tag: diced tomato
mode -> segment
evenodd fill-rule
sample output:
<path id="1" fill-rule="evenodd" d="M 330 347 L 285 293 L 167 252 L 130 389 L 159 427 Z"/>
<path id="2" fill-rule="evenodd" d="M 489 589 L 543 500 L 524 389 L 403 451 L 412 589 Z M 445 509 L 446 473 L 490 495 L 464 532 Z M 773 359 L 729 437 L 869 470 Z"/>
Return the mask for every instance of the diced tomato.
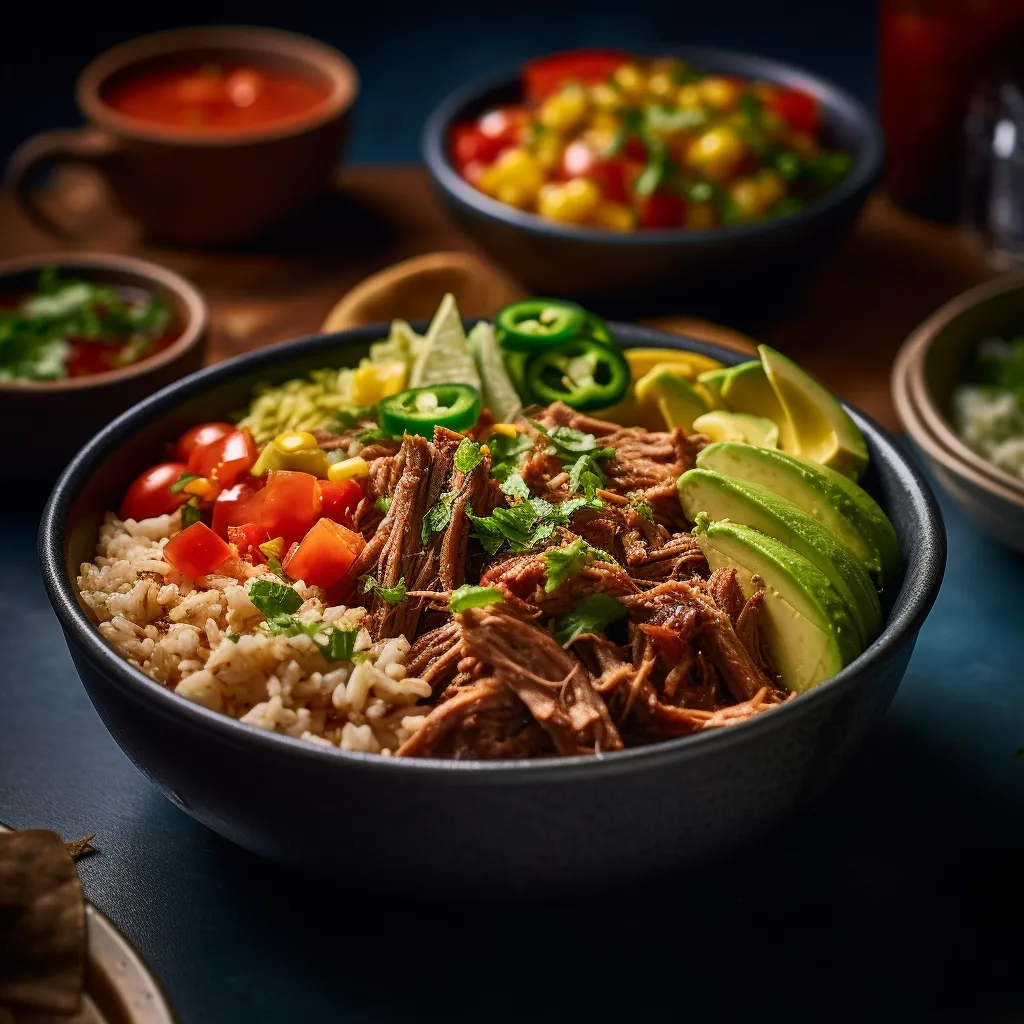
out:
<path id="1" fill-rule="evenodd" d="M 232 424 L 224 422 L 209 422 L 194 426 L 181 435 L 175 445 L 175 455 L 180 461 L 188 463 L 193 451 L 198 447 L 203 448 L 221 439 L 228 434 L 233 433 L 237 428 Z"/>
<path id="2" fill-rule="evenodd" d="M 539 102 L 559 88 L 565 82 L 570 80 L 590 84 L 596 84 L 609 78 L 615 69 L 629 60 L 628 56 L 617 52 L 597 49 L 573 51 L 556 54 L 528 62 L 523 71 L 524 90 L 527 101 L 531 103 Z"/>
<path id="3" fill-rule="evenodd" d="M 284 571 L 294 579 L 301 579 L 308 585 L 330 587 L 341 579 L 365 545 L 365 541 L 361 535 L 326 518 L 321 518 L 309 531 L 299 544 L 287 557 L 283 564 Z"/>
<path id="4" fill-rule="evenodd" d="M 474 160 L 462 166 L 459 170 L 463 179 L 475 187 L 479 187 L 481 181 L 488 165 L 478 160 Z"/>
<path id="5" fill-rule="evenodd" d="M 660 192 L 638 199 L 638 209 L 642 225 L 647 228 L 673 228 L 682 226 L 685 207 L 683 199 L 675 194 Z"/>
<path id="6" fill-rule="evenodd" d="M 228 527 L 257 522 L 262 508 L 263 499 L 259 497 L 263 492 L 258 486 L 258 482 L 251 477 L 223 490 L 218 494 L 213 506 L 212 528 L 219 536 L 226 537 Z"/>
<path id="7" fill-rule="evenodd" d="M 635 135 L 630 135 L 626 141 L 625 148 L 626 155 L 633 160 L 641 162 L 646 162 L 647 158 L 647 148 L 642 140 Z"/>
<path id="8" fill-rule="evenodd" d="M 187 470 L 186 464 L 179 462 L 164 462 L 151 467 L 138 476 L 128 489 L 122 501 L 120 515 L 122 519 L 133 519 L 140 520 L 168 514 L 189 500 L 189 495 L 181 492 L 173 492 L 171 488 Z"/>
<path id="9" fill-rule="evenodd" d="M 230 487 L 244 474 L 248 473 L 257 460 L 258 452 L 252 436 L 247 428 L 241 428 L 224 435 L 208 444 L 194 448 L 188 460 L 188 471 L 208 479 L 218 488 Z"/>
<path id="10" fill-rule="evenodd" d="M 479 132 L 499 150 L 520 144 L 524 139 L 529 120 L 529 114 L 524 107 L 511 106 L 496 109 L 486 113 L 479 118 L 477 125 Z"/>
<path id="11" fill-rule="evenodd" d="M 169 540 L 163 550 L 164 558 L 184 576 L 191 579 L 211 573 L 225 562 L 232 554 L 229 544 L 201 522 L 196 522 Z"/>
<path id="12" fill-rule="evenodd" d="M 627 201 L 629 180 L 631 176 L 632 163 L 621 157 L 602 158 L 588 145 L 584 142 L 577 140 L 567 146 L 563 155 L 560 171 L 563 178 L 585 177 L 594 181 L 600 188 L 604 197 L 609 200 L 622 203 Z"/>
<path id="13" fill-rule="evenodd" d="M 785 88 L 776 90 L 767 98 L 767 106 L 777 112 L 787 123 L 792 131 L 810 134 L 815 133 L 819 127 L 820 113 L 818 101 L 812 96 L 799 90 Z"/>
<path id="14" fill-rule="evenodd" d="M 450 139 L 452 158 L 457 167 L 464 176 L 467 167 L 478 164 L 487 167 L 506 149 L 521 143 L 525 136 L 529 115 L 523 107 L 504 107 L 490 111 L 482 115 L 475 124 L 457 124 L 452 129 Z"/>
<path id="15" fill-rule="evenodd" d="M 266 529 L 255 523 L 244 523 L 246 524 L 228 526 L 226 532 L 228 541 L 236 546 L 240 556 L 247 557 L 254 562 L 266 562 L 266 558 L 259 549 L 260 545 L 264 544 L 272 539 Z"/>
<path id="16" fill-rule="evenodd" d="M 364 494 L 363 488 L 354 480 L 348 480 L 337 482 L 321 480 L 319 484 L 322 502 L 321 513 L 323 517 L 348 527 L 352 527 L 352 513 Z"/>
<path id="17" fill-rule="evenodd" d="M 491 143 L 475 125 L 463 124 L 457 124 L 452 128 L 450 142 L 452 158 L 457 168 L 461 171 L 469 164 L 478 163 L 485 165 L 491 162 L 488 155 L 491 149 Z"/>
<path id="18" fill-rule="evenodd" d="M 258 519 L 259 526 L 266 530 L 270 538 L 283 537 L 286 545 L 303 538 L 321 516 L 322 502 L 321 492 L 317 478 L 308 473 L 284 471 L 270 471 L 266 486 L 260 493 L 264 495 L 262 510 Z"/>

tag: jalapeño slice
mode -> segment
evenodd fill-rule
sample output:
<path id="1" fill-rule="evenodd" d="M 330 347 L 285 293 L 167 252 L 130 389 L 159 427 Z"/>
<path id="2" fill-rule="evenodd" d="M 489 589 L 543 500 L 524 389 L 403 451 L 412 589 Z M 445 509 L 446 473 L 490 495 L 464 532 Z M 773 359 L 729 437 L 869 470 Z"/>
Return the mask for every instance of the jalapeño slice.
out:
<path id="1" fill-rule="evenodd" d="M 590 411 L 604 408 L 614 404 L 627 392 L 631 377 L 629 366 L 621 352 L 617 349 L 590 338 L 576 338 L 531 356 L 525 367 L 525 383 L 533 400 L 544 405 L 559 401 L 579 411 Z"/>
<path id="2" fill-rule="evenodd" d="M 387 433 L 400 437 L 406 432 L 432 439 L 435 426 L 442 426 L 454 431 L 463 432 L 471 428 L 478 420 L 481 407 L 481 396 L 476 388 L 466 384 L 449 383 L 431 385 L 407 390 L 382 399 L 378 406 L 380 428 Z"/>
<path id="3" fill-rule="evenodd" d="M 496 314 L 494 322 L 499 342 L 508 349 L 531 351 L 546 348 L 575 336 L 588 315 L 581 306 L 567 301 L 547 299 L 528 299 L 505 306 Z"/>

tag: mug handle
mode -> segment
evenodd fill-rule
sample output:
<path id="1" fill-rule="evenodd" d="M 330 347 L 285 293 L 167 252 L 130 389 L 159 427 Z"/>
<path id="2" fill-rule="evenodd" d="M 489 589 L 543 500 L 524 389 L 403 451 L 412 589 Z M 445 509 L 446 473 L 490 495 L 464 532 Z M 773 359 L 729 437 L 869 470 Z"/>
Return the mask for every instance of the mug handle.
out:
<path id="1" fill-rule="evenodd" d="M 31 221 L 48 233 L 64 240 L 70 239 L 72 233 L 48 215 L 39 204 L 31 184 L 38 174 L 48 174 L 61 164 L 77 164 L 91 166 L 105 172 L 111 160 L 123 152 L 123 146 L 117 138 L 98 129 L 86 128 L 59 129 L 40 133 L 23 142 L 10 158 L 7 169 L 7 181 L 19 206 Z"/>

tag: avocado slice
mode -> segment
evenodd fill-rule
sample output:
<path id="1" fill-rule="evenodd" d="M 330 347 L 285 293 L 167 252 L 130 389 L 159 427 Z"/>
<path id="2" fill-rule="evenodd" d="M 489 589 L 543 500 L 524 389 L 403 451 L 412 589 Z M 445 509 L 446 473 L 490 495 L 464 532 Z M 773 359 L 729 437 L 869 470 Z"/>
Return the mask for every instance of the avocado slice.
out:
<path id="1" fill-rule="evenodd" d="M 723 367 L 718 369 L 707 370 L 698 374 L 696 378 L 697 382 L 703 386 L 712 397 L 716 405 L 722 402 L 722 389 L 724 382 L 733 369 L 732 367 Z"/>
<path id="2" fill-rule="evenodd" d="M 899 570 L 900 554 L 895 530 L 885 514 L 871 496 L 855 483 L 835 471 L 783 452 L 734 442 L 723 442 L 707 446 L 697 455 L 696 466 L 765 487 L 803 509 L 830 531 L 858 558 L 881 587 Z"/>
<path id="3" fill-rule="evenodd" d="M 762 486 L 737 480 L 710 470 L 699 468 L 683 473 L 677 485 L 681 503 L 687 518 L 693 521 L 699 513 L 705 512 L 714 520 L 729 520 L 755 529 L 787 545 L 818 568 L 844 600 L 856 624 L 861 644 L 866 645 L 879 633 L 882 623 L 882 614 L 877 592 L 864 566 L 834 535 L 800 507 Z"/>
<path id="4" fill-rule="evenodd" d="M 704 514 L 699 514 L 694 534 L 712 570 L 727 566 L 737 570 L 739 583 L 746 598 L 762 587 L 765 594 L 759 621 L 769 654 L 783 684 L 797 693 L 805 692 L 836 673 L 857 657 L 861 650 L 856 627 L 844 601 L 817 567 L 788 546 L 749 527 L 728 521 L 713 522 Z"/>
<path id="5" fill-rule="evenodd" d="M 694 430 L 707 436 L 712 441 L 736 441 L 771 448 L 778 448 L 779 429 L 775 422 L 767 418 L 746 413 L 714 410 L 695 418 L 693 425 Z"/>
<path id="6" fill-rule="evenodd" d="M 758 349 L 765 372 L 795 434 L 797 448 L 782 447 L 802 457 L 832 468 L 854 480 L 858 479 L 868 464 L 868 449 L 863 435 L 831 392 L 790 359 L 766 345 L 760 345 Z"/>
<path id="7" fill-rule="evenodd" d="M 792 425 L 775 392 L 760 361 L 752 360 L 731 368 L 722 384 L 721 400 L 728 409 L 766 418 L 774 422 L 779 430 L 779 442 L 783 450 L 797 452 L 798 444 Z"/>
<path id="8" fill-rule="evenodd" d="M 635 398 L 642 406 L 656 406 L 660 411 L 668 428 L 680 427 L 688 433 L 692 432 L 694 419 L 710 410 L 706 399 L 695 386 L 668 367 L 657 367 L 635 382 Z"/>

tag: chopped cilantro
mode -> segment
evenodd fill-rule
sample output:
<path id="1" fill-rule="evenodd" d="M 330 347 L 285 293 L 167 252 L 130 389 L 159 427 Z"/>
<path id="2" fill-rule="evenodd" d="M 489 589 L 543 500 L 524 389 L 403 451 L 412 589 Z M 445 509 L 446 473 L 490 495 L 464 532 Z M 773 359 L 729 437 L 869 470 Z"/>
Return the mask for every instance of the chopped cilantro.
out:
<path id="1" fill-rule="evenodd" d="M 368 574 L 363 580 L 363 594 L 372 592 L 390 605 L 398 604 L 404 600 L 407 592 L 404 578 L 400 578 L 398 582 L 392 587 L 383 587 L 376 578 Z"/>
<path id="2" fill-rule="evenodd" d="M 749 92 L 745 92 L 739 99 L 737 103 L 738 111 L 749 121 L 754 124 L 760 123 L 763 111 L 763 104 L 759 98 Z"/>
<path id="3" fill-rule="evenodd" d="M 605 594 L 594 594 L 583 598 L 576 603 L 571 611 L 556 620 L 555 639 L 564 647 L 569 646 L 577 637 L 586 633 L 602 633 L 608 625 L 627 615 L 626 609 L 615 599 Z"/>
<path id="4" fill-rule="evenodd" d="M 355 435 L 355 439 L 365 446 L 368 445 L 379 443 L 393 439 L 391 435 L 379 427 L 373 427 L 358 431 Z"/>
<path id="5" fill-rule="evenodd" d="M 503 602 L 503 595 L 498 589 L 491 587 L 486 587 L 464 584 L 452 592 L 448 605 L 449 610 L 454 613 L 463 611 L 469 608 L 489 605 Z"/>
<path id="6" fill-rule="evenodd" d="M 181 507 L 181 513 L 180 517 L 182 531 L 195 523 L 200 521 L 201 516 L 198 506 L 198 499 L 194 497 Z"/>
<path id="7" fill-rule="evenodd" d="M 170 489 L 172 493 L 181 493 L 190 482 L 200 478 L 197 474 L 193 474 L 186 472 L 182 472 L 177 481 L 171 485 Z"/>
<path id="8" fill-rule="evenodd" d="M 504 481 L 512 474 L 518 471 L 521 457 L 533 448 L 533 442 L 529 436 L 518 432 L 514 438 L 499 434 L 493 435 L 486 440 L 492 458 L 491 476 L 500 481 Z"/>
<path id="9" fill-rule="evenodd" d="M 336 627 L 328 627 L 322 631 L 327 635 L 327 643 L 316 643 L 327 661 L 349 661 L 353 659 L 355 643 L 358 635 L 358 629 L 343 630 Z"/>
<path id="10" fill-rule="evenodd" d="M 509 474 L 501 484 L 501 491 L 508 496 L 512 498 L 518 498 L 524 500 L 528 500 L 532 497 L 532 493 L 521 475 L 517 470 Z"/>
<path id="11" fill-rule="evenodd" d="M 265 578 L 256 579 L 251 585 L 248 593 L 251 601 L 269 622 L 279 616 L 288 616 L 299 609 L 304 601 L 292 587 L 282 582 L 273 581 Z"/>
<path id="12" fill-rule="evenodd" d="M 654 514 L 652 508 L 646 500 L 639 499 L 634 499 L 630 502 L 631 508 L 649 522 L 654 523 Z"/>
<path id="13" fill-rule="evenodd" d="M 448 526 L 452 517 L 452 506 L 455 496 L 454 492 L 449 491 L 441 494 L 435 503 L 424 516 L 422 524 L 421 540 L 424 547 L 428 544 L 431 534 L 444 531 Z"/>
<path id="14" fill-rule="evenodd" d="M 663 141 L 654 135 L 646 139 L 648 156 L 646 164 L 634 183 L 634 191 L 637 196 L 648 197 L 661 189 L 672 171 L 674 164 Z"/>
<path id="15" fill-rule="evenodd" d="M 225 635 L 228 640 L 233 643 L 237 644 L 240 638 L 239 634 L 232 632 L 227 632 Z"/>
<path id="16" fill-rule="evenodd" d="M 285 572 L 280 561 L 277 557 L 270 555 L 267 559 L 267 565 L 271 572 L 285 582 L 290 584 L 291 578 Z"/>
<path id="17" fill-rule="evenodd" d="M 569 487 L 571 494 L 581 490 L 591 499 L 596 489 L 604 483 L 604 476 L 596 461 L 615 455 L 615 449 L 600 445 L 594 435 L 564 426 L 558 426 L 549 431 L 539 423 L 531 421 L 533 425 L 549 442 L 546 452 L 559 458 L 569 466 Z"/>
<path id="18" fill-rule="evenodd" d="M 386 515 L 390 508 L 393 500 L 391 496 L 381 496 L 375 500 L 375 508 L 381 513 Z"/>
<path id="19" fill-rule="evenodd" d="M 481 445 L 468 437 L 464 437 L 455 453 L 454 461 L 455 469 L 467 475 L 483 460 Z"/>
<path id="20" fill-rule="evenodd" d="M 591 559 L 611 562 L 615 561 L 608 553 L 591 545 L 582 538 L 578 537 L 566 546 L 550 548 L 541 556 L 546 566 L 547 578 L 545 586 L 545 593 L 551 593 L 562 584 L 579 573 Z"/>

